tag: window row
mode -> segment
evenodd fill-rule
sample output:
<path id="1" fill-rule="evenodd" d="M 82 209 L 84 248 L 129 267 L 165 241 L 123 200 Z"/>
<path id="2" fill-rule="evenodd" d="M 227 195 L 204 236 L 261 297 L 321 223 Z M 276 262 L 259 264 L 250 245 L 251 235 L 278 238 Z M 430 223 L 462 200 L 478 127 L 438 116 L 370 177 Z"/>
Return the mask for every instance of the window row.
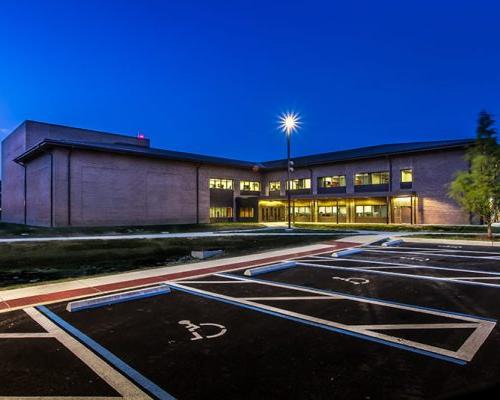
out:
<path id="1" fill-rule="evenodd" d="M 363 185 L 367 185 L 388 184 L 390 175 L 388 171 L 381 172 L 361 173 L 355 174 L 354 181 L 354 186 Z M 327 176 L 318 178 L 318 187 L 323 188 L 346 187 L 346 175 L 335 175 L 333 176 Z M 291 190 L 304 189 L 309 189 L 311 186 L 311 181 L 308 177 L 303 179 L 295 179 L 291 181 Z M 403 169 L 401 172 L 400 182 L 405 183 L 411 183 L 413 179 L 412 169 Z M 281 187 L 280 181 L 273 181 L 269 183 L 269 191 L 279 191 Z"/>
<path id="2" fill-rule="evenodd" d="M 228 179 L 210 178 L 209 181 L 209 188 L 214 189 L 233 190 L 234 184 L 232 179 Z M 260 192 L 260 182 L 256 181 L 240 181 L 240 191 L 247 191 Z"/>
<path id="3" fill-rule="evenodd" d="M 354 186 L 367 185 L 373 185 L 388 184 L 390 177 L 388 170 L 383 172 L 356 173 L 354 177 Z M 325 188 L 346 187 L 346 175 L 332 175 L 318 178 L 318 187 Z M 209 181 L 209 189 L 216 189 L 233 190 L 233 179 L 227 179 L 211 178 Z M 307 178 L 293 179 L 289 183 L 290 190 L 298 190 L 311 189 L 311 179 Z M 261 188 L 260 182 L 256 181 L 240 181 L 240 191 L 260 192 Z M 400 183 L 411 184 L 413 180 L 413 176 L 412 169 L 401 169 Z M 271 181 L 269 184 L 269 192 L 281 191 L 281 181 Z"/>

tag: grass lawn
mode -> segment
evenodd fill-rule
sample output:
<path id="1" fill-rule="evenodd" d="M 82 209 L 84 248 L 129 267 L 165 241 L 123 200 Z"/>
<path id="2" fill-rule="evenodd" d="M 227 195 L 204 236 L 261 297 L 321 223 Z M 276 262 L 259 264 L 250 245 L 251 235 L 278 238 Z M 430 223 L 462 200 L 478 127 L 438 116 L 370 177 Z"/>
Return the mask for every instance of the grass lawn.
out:
<path id="1" fill-rule="evenodd" d="M 486 233 L 486 227 L 482 226 L 470 225 L 466 226 L 460 225 L 399 225 L 393 224 L 389 225 L 385 224 L 334 224 L 312 223 L 297 223 L 293 226 L 300 228 L 319 230 L 344 230 L 361 230 L 384 231 L 422 231 L 431 232 L 482 233 Z M 500 227 L 494 227 L 492 232 L 500 233 Z"/>
<path id="2" fill-rule="evenodd" d="M 202 224 L 170 225 L 134 226 L 102 227 L 70 227 L 56 228 L 38 227 L 0 222 L 0 238 L 17 237 L 42 237 L 65 236 L 107 235 L 128 234 L 150 234 L 166 232 L 172 233 L 191 232 L 234 230 L 256 229 L 265 227 L 264 225 L 256 223 L 224 223 Z"/>
<path id="3" fill-rule="evenodd" d="M 418 234 L 407 237 L 410 241 L 412 237 L 419 238 L 444 239 L 449 240 L 472 240 L 490 242 L 492 241 L 485 235 L 468 235 L 464 234 L 460 235 L 446 234 L 447 235 L 433 234 Z M 500 236 L 495 236 L 493 239 L 494 242 L 500 242 Z"/>
<path id="4" fill-rule="evenodd" d="M 342 236 L 333 234 L 329 236 L 279 236 L 229 236 L 209 238 L 181 238 L 101 240 L 36 242 L 0 243 L 0 284 L 3 288 L 55 280 L 102 274 L 106 274 L 137 269 L 181 264 L 198 261 L 190 256 L 191 250 L 204 249 L 223 249 L 226 253 L 221 257 L 228 257 L 254 253 L 274 249 L 298 246 L 339 238 Z"/>

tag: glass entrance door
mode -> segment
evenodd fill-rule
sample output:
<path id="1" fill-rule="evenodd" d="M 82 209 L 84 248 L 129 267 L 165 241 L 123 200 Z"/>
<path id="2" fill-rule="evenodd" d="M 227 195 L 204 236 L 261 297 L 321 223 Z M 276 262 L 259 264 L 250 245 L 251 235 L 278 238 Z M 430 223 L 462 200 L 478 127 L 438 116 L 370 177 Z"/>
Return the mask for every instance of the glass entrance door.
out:
<path id="1" fill-rule="evenodd" d="M 277 207 L 269 206 L 265 206 L 261 208 L 262 223 L 263 222 L 280 222 L 285 220 L 285 211 L 284 207 L 276 206 Z"/>

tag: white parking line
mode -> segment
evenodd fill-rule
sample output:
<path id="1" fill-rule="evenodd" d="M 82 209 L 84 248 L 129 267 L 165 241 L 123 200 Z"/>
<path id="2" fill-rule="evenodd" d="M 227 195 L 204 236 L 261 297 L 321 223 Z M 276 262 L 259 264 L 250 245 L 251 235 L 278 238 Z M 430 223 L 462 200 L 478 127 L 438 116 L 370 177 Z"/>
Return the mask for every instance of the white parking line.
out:
<path id="1" fill-rule="evenodd" d="M 453 258 L 483 259 L 481 260 L 500 260 L 500 256 L 472 256 L 452 254 L 424 252 L 420 251 L 413 251 L 381 250 L 375 249 L 363 247 L 363 252 L 371 252 L 389 254 L 407 254 L 428 255 Z"/>
<path id="2" fill-rule="evenodd" d="M 464 250 L 458 249 L 442 248 L 438 247 L 434 248 L 404 246 L 400 246 L 399 249 L 406 249 L 422 251 L 437 251 L 441 252 L 462 253 L 471 253 L 478 254 L 495 255 L 500 256 L 500 252 L 492 252 L 472 250 Z M 374 245 L 367 245 L 362 247 L 363 248 L 380 248 L 380 246 Z"/>
<path id="3" fill-rule="evenodd" d="M 46 332 L 39 332 L 37 333 L 0 333 L 0 339 L 7 339 L 22 338 L 20 339 L 29 338 L 54 338 L 54 335 L 50 333 Z"/>
<path id="4" fill-rule="evenodd" d="M 457 352 L 435 346 L 384 334 L 361 326 L 349 325 L 304 314 L 267 305 L 199 289 L 181 285 L 177 282 L 170 284 L 174 287 L 183 288 L 202 295 L 206 295 L 250 307 L 259 310 L 263 310 L 342 330 L 360 334 L 364 336 L 403 346 L 410 348 L 422 350 L 428 353 L 432 353 L 465 361 L 470 361 L 496 324 L 496 322 L 479 319 L 463 315 L 452 314 L 440 311 L 414 307 L 409 305 L 390 303 L 371 299 L 335 293 L 331 295 L 341 298 L 393 308 L 398 308 L 424 314 L 440 315 L 450 319 L 468 321 L 467 328 L 474 324 L 475 329 Z M 239 280 L 249 280 L 264 285 L 293 289 L 307 292 L 323 294 L 327 296 L 331 294 L 325 291 L 309 288 L 299 288 L 294 285 L 282 284 L 275 282 L 237 276 L 230 277 Z M 450 329 L 457 329 L 456 323 L 451 323 Z M 228 277 L 223 275 L 216 274 L 214 275 Z"/>
<path id="5" fill-rule="evenodd" d="M 477 328 L 479 325 L 475 323 L 421 323 L 419 324 L 385 324 L 363 325 L 355 325 L 356 328 L 364 329 L 379 330 L 396 330 L 400 329 L 409 330 L 432 329 L 465 328 Z"/>
<path id="6" fill-rule="evenodd" d="M 450 277 L 450 279 L 461 280 L 467 280 L 465 279 L 474 280 L 500 280 L 500 277 Z"/>
<path id="7" fill-rule="evenodd" d="M 33 307 L 23 309 L 26 313 L 49 333 L 69 350 L 92 370 L 125 399 L 135 400 L 144 399 L 151 399 L 144 392 L 110 366 L 85 346 L 63 330 Z"/>
<path id="8" fill-rule="evenodd" d="M 239 280 L 250 280 L 255 283 L 263 285 L 289 289 L 305 292 L 319 294 L 327 296 L 335 296 L 340 298 L 357 302 L 377 305 L 385 307 L 400 309 L 417 312 L 418 313 L 429 314 L 449 318 L 462 320 L 472 322 L 479 322 L 483 321 L 472 316 L 460 315 L 453 313 L 449 313 L 445 311 L 428 309 L 424 307 L 415 306 L 399 303 L 352 295 L 345 293 L 332 293 L 326 290 L 317 289 L 272 281 L 265 281 L 263 280 L 232 275 L 231 278 Z"/>
<path id="9" fill-rule="evenodd" d="M 331 262 L 340 261 L 353 262 L 373 264 L 382 265 L 381 267 L 362 267 L 365 269 L 385 269 L 404 268 L 413 269 L 417 268 L 422 269 L 431 269 L 452 271 L 463 272 L 470 272 L 476 274 L 482 274 L 492 276 L 500 276 L 500 272 L 488 272 L 480 270 L 457 268 L 442 267 L 429 265 L 421 265 L 409 264 L 386 261 L 365 260 L 361 259 L 345 258 L 333 259 L 335 258 L 326 257 L 314 256 L 314 259 L 308 262 L 317 262 L 323 260 Z M 305 262 L 305 260 L 302 260 L 298 262 Z"/>
<path id="10" fill-rule="evenodd" d="M 288 297 L 284 296 L 286 297 L 236 297 L 239 299 L 252 301 L 265 300 L 281 300 L 285 301 L 290 300 L 335 300 L 340 298 L 342 297 L 336 296 L 298 296 Z"/>
<path id="11" fill-rule="evenodd" d="M 497 288 L 500 288 L 500 284 L 493 284 L 481 282 L 468 281 L 462 280 L 455 280 L 451 278 L 430 276 L 428 275 L 410 274 L 399 272 L 382 271 L 380 270 L 368 269 L 361 267 L 345 267 L 332 265 L 328 265 L 309 263 L 296 263 L 299 265 L 303 265 L 309 267 L 338 270 L 349 271 L 357 271 L 366 273 L 370 273 L 383 275 L 396 276 L 408 278 L 428 280 L 436 281 L 440 281 L 458 284 L 462 284 L 482 286 Z"/>

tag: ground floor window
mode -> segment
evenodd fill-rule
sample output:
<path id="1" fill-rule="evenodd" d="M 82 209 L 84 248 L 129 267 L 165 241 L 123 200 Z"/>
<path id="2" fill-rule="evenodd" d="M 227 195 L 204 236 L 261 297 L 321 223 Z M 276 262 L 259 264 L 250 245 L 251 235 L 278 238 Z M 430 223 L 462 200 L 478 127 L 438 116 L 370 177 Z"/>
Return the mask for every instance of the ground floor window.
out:
<path id="1" fill-rule="evenodd" d="M 307 217 L 311 215 L 311 210 L 310 206 L 298 206 L 294 207 L 294 215 L 297 217 Z"/>
<path id="2" fill-rule="evenodd" d="M 344 216 L 347 214 L 347 210 L 345 206 L 338 206 L 340 207 L 334 206 L 319 206 L 318 209 L 318 215 L 321 217 L 332 217 L 336 216 L 337 212 L 340 216 Z"/>
<path id="3" fill-rule="evenodd" d="M 210 207 L 210 218 L 215 218 L 213 219 L 222 218 L 232 218 L 233 216 L 233 209 L 230 207 Z"/>
<path id="4" fill-rule="evenodd" d="M 387 206 L 385 205 L 356 205 L 355 209 L 356 215 L 356 217 L 366 217 L 383 218 L 387 217 Z"/>
<path id="5" fill-rule="evenodd" d="M 239 211 L 239 217 L 242 218 L 253 218 L 254 216 L 254 208 L 248 207 L 241 207 Z"/>

